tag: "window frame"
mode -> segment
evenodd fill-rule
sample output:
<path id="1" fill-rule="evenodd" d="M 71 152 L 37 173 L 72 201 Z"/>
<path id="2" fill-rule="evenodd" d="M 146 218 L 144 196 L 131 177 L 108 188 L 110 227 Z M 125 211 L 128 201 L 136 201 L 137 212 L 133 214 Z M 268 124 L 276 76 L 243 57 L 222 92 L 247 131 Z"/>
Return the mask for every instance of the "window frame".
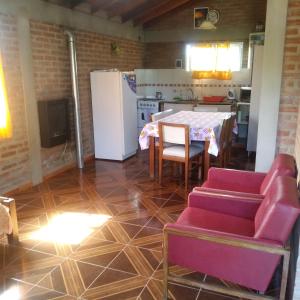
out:
<path id="1" fill-rule="evenodd" d="M 190 49 L 194 46 L 203 44 L 207 44 L 209 43 L 204 42 L 202 43 L 189 43 L 185 45 L 185 67 L 186 71 L 190 72 L 193 71 L 200 71 L 202 70 L 193 70 L 191 67 L 191 60 L 189 55 Z M 241 71 L 243 69 L 243 65 L 244 47 L 244 42 L 242 41 L 232 41 L 234 42 L 229 42 L 230 46 L 232 45 L 236 45 L 239 46 L 240 49 L 239 70 L 235 70 L 231 72 Z M 220 44 L 221 43 L 225 43 L 220 41 L 221 42 L 210 42 L 209 44 L 214 45 Z M 202 71 L 207 71 L 208 70 L 204 70 Z"/>

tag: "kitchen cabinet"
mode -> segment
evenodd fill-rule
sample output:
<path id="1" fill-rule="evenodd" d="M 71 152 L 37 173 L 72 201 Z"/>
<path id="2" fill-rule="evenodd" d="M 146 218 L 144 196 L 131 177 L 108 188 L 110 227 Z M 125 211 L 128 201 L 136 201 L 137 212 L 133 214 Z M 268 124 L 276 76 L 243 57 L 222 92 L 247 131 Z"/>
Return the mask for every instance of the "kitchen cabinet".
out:
<path id="1" fill-rule="evenodd" d="M 230 112 L 233 111 L 233 108 L 231 104 L 215 104 L 211 105 L 199 104 L 196 106 L 198 107 L 202 110 L 200 111 L 206 111 L 207 108 L 207 111 L 226 112 Z M 213 108 L 213 110 L 210 109 Z"/>
<path id="2" fill-rule="evenodd" d="M 214 104 L 209 104 L 198 102 L 197 103 L 193 101 L 189 101 L 189 103 L 182 103 L 175 101 L 174 102 L 170 101 L 163 101 L 161 108 L 161 110 L 165 110 L 172 109 L 175 113 L 181 111 L 193 111 L 196 106 L 200 109 L 197 111 L 206 111 L 207 108 L 207 111 L 226 112 L 230 112 L 235 110 L 233 105 L 232 103 Z M 213 110 L 210 109 L 213 108 Z"/>
<path id="3" fill-rule="evenodd" d="M 190 103 L 176 103 L 167 102 L 163 103 L 163 110 L 173 109 L 174 113 L 181 111 L 193 111 L 194 104 Z"/>

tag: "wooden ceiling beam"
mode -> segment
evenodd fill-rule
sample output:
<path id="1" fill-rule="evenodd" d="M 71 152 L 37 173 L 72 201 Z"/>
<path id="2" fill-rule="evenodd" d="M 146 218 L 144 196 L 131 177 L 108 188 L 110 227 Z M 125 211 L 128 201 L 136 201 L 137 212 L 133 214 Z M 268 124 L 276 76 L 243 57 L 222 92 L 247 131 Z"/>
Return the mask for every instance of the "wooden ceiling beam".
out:
<path id="1" fill-rule="evenodd" d="M 147 2 L 147 0 L 135 0 L 131 1 L 125 1 L 121 3 L 116 3 L 108 8 L 108 17 L 111 18 L 117 16 L 124 15 L 136 9 Z"/>
<path id="2" fill-rule="evenodd" d="M 119 1 L 117 0 L 95 0 L 90 2 L 91 6 L 91 14 L 95 14 L 96 13 L 100 10 L 105 10 L 110 6 Z"/>
<path id="3" fill-rule="evenodd" d="M 166 0 L 164 1 L 158 0 L 146 0 L 145 3 L 139 6 L 132 10 L 127 13 L 121 15 L 123 23 L 135 18 L 140 15 L 144 12 L 150 9 L 155 5 L 157 5 L 160 3 L 166 2 Z M 167 0 L 168 1 L 170 0 Z"/>
<path id="4" fill-rule="evenodd" d="M 72 10 L 73 9 L 80 4 L 85 2 L 85 0 L 70 0 L 69 2 L 69 6 Z"/>
<path id="5" fill-rule="evenodd" d="M 175 0 L 177 1 L 171 0 L 167 0 L 169 1 L 163 1 L 165 2 L 159 4 L 144 12 L 138 16 L 134 18 L 134 23 L 135 25 L 144 24 L 169 12 L 191 1 L 192 0 Z"/>

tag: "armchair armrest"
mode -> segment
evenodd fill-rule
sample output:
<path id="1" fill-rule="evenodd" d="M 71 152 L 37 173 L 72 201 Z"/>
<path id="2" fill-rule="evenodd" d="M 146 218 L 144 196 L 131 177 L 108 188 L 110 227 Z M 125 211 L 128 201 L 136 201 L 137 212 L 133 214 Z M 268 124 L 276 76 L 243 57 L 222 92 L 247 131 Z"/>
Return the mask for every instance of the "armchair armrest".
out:
<path id="1" fill-rule="evenodd" d="M 196 191 L 190 193 L 188 199 L 188 206 L 212 211 L 249 219 L 253 220 L 258 209 L 261 203 L 261 200 L 248 197 L 239 197 L 231 195 L 221 194 L 216 194 L 208 192 L 202 191 Z"/>
<path id="2" fill-rule="evenodd" d="M 206 241 L 225 245 L 235 247 L 250 249 L 269 253 L 273 254 L 284 255 L 289 255 L 289 249 L 277 242 L 268 240 L 260 240 L 249 237 L 241 236 L 233 234 L 221 232 L 214 231 L 201 228 L 191 227 L 178 224 L 171 224 L 169 223 L 164 226 L 164 241 L 168 234 Z"/>
<path id="3" fill-rule="evenodd" d="M 217 168 L 210 168 L 208 173 L 208 177 L 207 181 L 203 185 L 203 187 L 223 189 L 229 188 L 234 191 L 249 193 L 254 193 L 259 194 L 261 185 L 267 173 L 263 173 L 248 171 L 244 171 L 227 169 Z"/>
<path id="4" fill-rule="evenodd" d="M 283 262 L 281 286 L 279 299 L 285 299 L 285 293 L 287 284 L 290 250 L 284 245 L 274 241 L 259 239 L 205 229 L 187 226 L 176 223 L 174 224 L 166 224 L 164 228 L 164 266 L 165 282 L 169 279 L 176 282 L 180 282 L 179 278 L 174 275 L 170 275 L 168 271 L 168 265 L 169 261 L 207 274 L 228 280 L 251 288 L 265 292 L 274 271 L 274 267 L 278 264 L 281 255 L 283 258 Z M 198 287 L 240 297 L 251 299 L 257 298 L 251 293 L 245 291 L 242 295 L 239 290 L 234 294 L 232 290 L 225 289 L 217 285 L 200 284 L 197 282 L 187 281 Z M 235 270 L 248 270 L 241 278 L 240 272 Z M 256 260 L 261 263 L 258 265 L 251 265 L 252 260 Z M 271 299 L 271 297 L 263 296 L 256 299 Z M 224 266 L 225 270 L 230 270 L 229 273 L 223 269 L 218 266 Z M 200 254 L 206 259 L 198 259 Z M 221 257 L 224 252 L 224 258 Z M 263 262 L 267 263 L 261 264 Z"/>

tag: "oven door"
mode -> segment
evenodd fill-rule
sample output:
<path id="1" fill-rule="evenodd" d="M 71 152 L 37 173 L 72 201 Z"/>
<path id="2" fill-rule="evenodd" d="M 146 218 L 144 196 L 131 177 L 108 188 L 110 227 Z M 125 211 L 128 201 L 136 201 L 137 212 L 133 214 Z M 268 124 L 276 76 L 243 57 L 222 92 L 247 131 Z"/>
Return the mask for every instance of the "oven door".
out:
<path id="1" fill-rule="evenodd" d="M 137 112 L 138 114 L 138 127 L 144 127 L 145 125 L 146 124 L 152 122 L 151 118 L 152 114 L 153 114 L 159 111 L 153 108 L 138 108 Z"/>

